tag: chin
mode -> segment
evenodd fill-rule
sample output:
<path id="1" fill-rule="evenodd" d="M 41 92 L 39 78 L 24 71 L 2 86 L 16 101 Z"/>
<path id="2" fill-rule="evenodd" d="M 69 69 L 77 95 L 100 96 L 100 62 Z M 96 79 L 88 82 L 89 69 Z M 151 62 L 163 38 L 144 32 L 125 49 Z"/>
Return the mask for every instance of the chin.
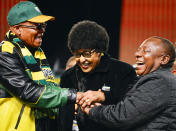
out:
<path id="1" fill-rule="evenodd" d="M 136 70 L 136 74 L 140 76 L 144 73 L 140 70 Z"/>
<path id="2" fill-rule="evenodd" d="M 41 46 L 41 44 L 37 44 L 39 45 L 35 45 L 32 47 L 37 48 Z"/>
<path id="3" fill-rule="evenodd" d="M 42 42 L 38 41 L 36 43 L 36 40 L 33 44 L 34 47 L 40 47 L 42 44 Z"/>
<path id="4" fill-rule="evenodd" d="M 86 70 L 81 70 L 85 73 L 91 72 Z"/>
<path id="5" fill-rule="evenodd" d="M 81 70 L 85 73 L 87 73 L 91 71 L 91 69 L 83 69 Z"/>

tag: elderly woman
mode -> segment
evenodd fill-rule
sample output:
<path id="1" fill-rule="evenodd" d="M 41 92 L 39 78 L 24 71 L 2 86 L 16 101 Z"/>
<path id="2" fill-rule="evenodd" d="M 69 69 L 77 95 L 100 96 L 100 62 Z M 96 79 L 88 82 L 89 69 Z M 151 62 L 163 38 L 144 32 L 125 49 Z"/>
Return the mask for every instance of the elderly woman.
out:
<path id="1" fill-rule="evenodd" d="M 109 37 L 107 32 L 105 28 L 95 22 L 87 20 L 79 22 L 72 27 L 69 33 L 68 38 L 68 46 L 70 50 L 74 56 L 77 64 L 73 67 L 66 71 L 61 78 L 61 87 L 67 88 L 73 88 L 83 92 L 90 90 L 99 91 L 100 93 L 105 95 L 105 99 L 104 104 L 107 105 L 111 104 L 115 104 L 121 100 L 126 92 L 129 90 L 129 85 L 133 83 L 136 77 L 136 73 L 132 66 L 126 63 L 120 61 L 116 59 L 110 57 L 107 53 L 109 45 Z M 79 130 L 82 131 L 106 131 L 110 129 L 103 126 L 105 125 L 100 124 L 88 119 L 86 115 L 81 111 L 78 106 L 77 112 L 75 116 L 78 122 Z M 74 116 L 74 104 L 70 105 L 71 106 L 66 106 L 60 114 L 62 119 L 61 119 L 63 130 L 67 130 L 70 131 L 72 127 L 72 123 Z M 87 102 L 90 100 L 88 98 Z"/>

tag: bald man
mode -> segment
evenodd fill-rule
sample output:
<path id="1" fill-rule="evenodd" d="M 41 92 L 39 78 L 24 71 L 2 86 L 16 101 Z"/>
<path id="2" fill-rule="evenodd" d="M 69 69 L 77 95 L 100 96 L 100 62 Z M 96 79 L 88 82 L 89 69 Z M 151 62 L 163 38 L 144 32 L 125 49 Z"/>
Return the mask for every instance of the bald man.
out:
<path id="1" fill-rule="evenodd" d="M 117 130 L 136 131 L 172 131 L 176 130 L 176 80 L 174 76 L 171 71 L 175 58 L 175 50 L 173 44 L 168 40 L 164 38 L 154 36 L 145 40 L 139 47 L 135 54 L 136 60 L 136 70 L 137 74 L 141 77 L 133 87 L 126 95 L 125 98 L 116 105 L 110 105 L 106 106 L 102 105 L 91 108 L 90 104 L 94 102 L 98 102 L 104 99 L 104 95 L 94 95 L 99 93 L 94 91 L 89 91 L 84 94 L 84 98 L 82 98 L 79 102 L 82 106 L 83 111 L 88 115 L 90 119 L 103 124 L 109 127 L 116 128 Z M 89 98 L 89 102 L 85 101 Z"/>

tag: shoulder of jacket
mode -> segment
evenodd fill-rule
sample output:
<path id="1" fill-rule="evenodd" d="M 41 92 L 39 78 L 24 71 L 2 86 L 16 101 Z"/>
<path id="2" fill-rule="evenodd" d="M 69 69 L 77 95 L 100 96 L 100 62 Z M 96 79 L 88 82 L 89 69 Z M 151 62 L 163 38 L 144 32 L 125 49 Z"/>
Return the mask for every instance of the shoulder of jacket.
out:
<path id="1" fill-rule="evenodd" d="M 1 52 L 7 52 L 11 54 L 13 54 L 15 46 L 10 42 L 8 41 L 2 41 L 1 44 Z"/>
<path id="2" fill-rule="evenodd" d="M 148 81 L 157 81 L 155 80 L 159 81 L 158 80 L 161 82 L 166 82 L 165 79 L 166 81 L 166 77 L 163 75 L 157 72 L 153 72 L 151 73 L 150 73 L 146 75 L 145 75 L 139 79 L 137 83 L 142 83 L 140 82 L 144 83 Z"/>
<path id="3" fill-rule="evenodd" d="M 111 60 L 110 58 L 110 64 L 111 62 L 110 66 L 112 70 L 119 72 L 129 72 L 134 71 L 135 73 L 135 70 L 132 65 L 129 64 L 125 62 L 121 61 L 117 59 L 112 58 Z"/>
<path id="4" fill-rule="evenodd" d="M 62 75 L 60 76 L 63 77 L 69 77 L 71 74 L 72 76 L 75 70 L 75 68 L 73 67 L 69 69 L 64 71 Z"/>

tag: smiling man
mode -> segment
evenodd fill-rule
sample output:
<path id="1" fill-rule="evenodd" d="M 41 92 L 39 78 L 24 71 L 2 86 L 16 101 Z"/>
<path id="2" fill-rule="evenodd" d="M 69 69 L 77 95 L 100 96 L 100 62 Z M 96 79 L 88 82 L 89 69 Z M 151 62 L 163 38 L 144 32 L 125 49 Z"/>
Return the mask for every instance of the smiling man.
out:
<path id="1" fill-rule="evenodd" d="M 62 88 L 55 82 L 55 78 L 49 65 L 47 61 L 46 57 L 44 53 L 40 47 L 42 43 L 43 34 L 45 33 L 46 23 L 47 22 L 55 18 L 51 16 L 43 15 L 37 6 L 33 3 L 29 1 L 20 2 L 11 8 L 8 14 L 7 18 L 10 29 L 7 33 L 4 41 L 0 45 L 0 131 L 10 131 L 14 130 L 19 131 L 54 131 L 58 130 L 58 126 L 56 120 L 58 113 L 58 107 L 63 105 L 67 103 L 75 103 L 77 96 L 81 93 L 76 93 L 75 89 L 66 89 Z"/>
<path id="2" fill-rule="evenodd" d="M 107 53 L 109 46 L 109 37 L 107 32 L 105 28 L 93 21 L 85 20 L 77 23 L 72 27 L 69 33 L 68 38 L 68 46 L 70 50 L 74 56 L 77 64 L 65 72 L 64 73 L 61 78 L 61 87 L 68 88 L 72 85 L 75 85 L 71 87 L 83 92 L 90 90 L 99 91 L 100 95 L 105 95 L 105 100 L 104 104 L 108 105 L 111 104 L 115 104 L 122 99 L 124 95 L 129 89 L 129 85 L 132 84 L 136 77 L 136 73 L 132 66 L 126 63 L 120 61 L 111 57 Z M 105 125 L 100 124 L 88 119 L 86 115 L 80 110 L 79 106 L 77 112 L 75 116 L 78 122 L 79 130 L 82 131 L 106 131 L 110 129 L 103 126 Z M 62 122 L 61 127 L 62 125 L 64 131 L 71 131 L 74 114 L 74 104 L 65 107 L 60 113 L 62 117 L 61 122 Z"/>
<path id="3" fill-rule="evenodd" d="M 173 56 L 174 54 L 172 50 L 168 47 L 170 45 L 163 44 L 162 46 L 161 41 L 161 40 L 156 37 L 152 37 L 152 38 L 145 40 L 138 49 L 136 53 L 135 52 L 136 60 L 136 64 L 137 64 L 136 68 L 137 74 L 142 76 L 152 72 L 156 70 L 161 66 L 161 67 L 165 65 L 168 62 L 168 64 L 173 63 L 175 57 Z M 169 63 L 168 60 L 168 58 L 169 59 Z M 163 41 L 164 43 L 164 40 Z"/>
<path id="4" fill-rule="evenodd" d="M 107 126 L 107 127 L 116 128 L 116 130 L 135 131 L 172 131 L 176 130 L 176 79 L 174 75 L 173 75 L 171 71 L 175 57 L 175 49 L 173 44 L 169 40 L 159 37 L 155 36 L 147 39 L 142 43 L 138 49 L 135 54 L 136 60 L 136 70 L 137 74 L 141 76 L 141 77 L 133 87 L 126 95 L 122 101 L 115 105 L 107 105 L 97 106 L 91 109 L 88 105 L 83 104 L 84 107 L 82 108 L 87 115 L 89 115 L 89 119 L 90 119 L 103 124 Z M 98 102 L 98 98 L 92 98 L 93 100 L 89 100 L 92 102 Z M 88 91 L 87 93 L 94 93 L 94 91 Z M 100 96 L 103 98 L 99 98 L 100 100 L 104 99 L 102 95 Z M 86 99 L 91 99 L 91 98 L 87 97 Z M 84 96 L 86 97 L 86 92 Z"/>

